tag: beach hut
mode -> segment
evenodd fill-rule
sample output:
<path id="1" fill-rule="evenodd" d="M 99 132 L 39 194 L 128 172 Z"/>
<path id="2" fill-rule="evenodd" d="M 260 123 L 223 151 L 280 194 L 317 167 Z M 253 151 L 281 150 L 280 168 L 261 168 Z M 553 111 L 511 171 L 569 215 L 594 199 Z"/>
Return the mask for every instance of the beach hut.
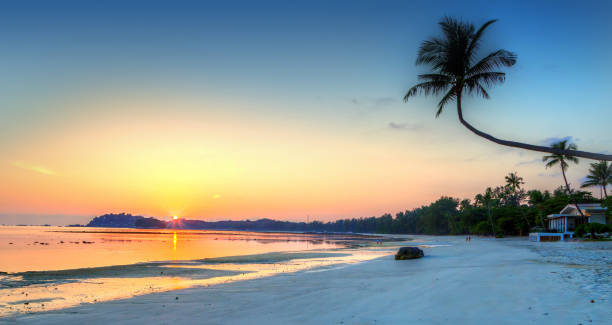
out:
<path id="1" fill-rule="evenodd" d="M 607 208 L 598 203 L 591 203 L 587 204 L 578 204 L 578 206 L 584 215 L 582 217 L 573 203 L 566 206 L 557 214 L 552 214 L 547 216 L 548 225 L 548 229 L 555 232 L 546 232 L 530 233 L 530 240 L 535 241 L 562 241 L 573 237 L 574 231 L 579 225 L 593 222 L 606 224 L 606 212 Z"/>

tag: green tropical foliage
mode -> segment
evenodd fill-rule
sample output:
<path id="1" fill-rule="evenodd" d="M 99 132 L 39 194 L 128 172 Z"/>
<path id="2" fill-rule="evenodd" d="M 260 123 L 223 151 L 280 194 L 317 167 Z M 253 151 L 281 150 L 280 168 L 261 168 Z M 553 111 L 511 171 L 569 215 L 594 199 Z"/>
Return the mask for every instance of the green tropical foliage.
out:
<path id="1" fill-rule="evenodd" d="M 506 184 L 506 186 L 510 187 L 514 191 L 516 191 L 520 189 L 523 184 L 525 184 L 525 183 L 522 177 L 518 176 L 516 172 L 512 172 L 505 176 Z"/>
<path id="2" fill-rule="evenodd" d="M 612 228 L 608 225 L 599 223 L 590 223 L 588 224 L 582 224 L 577 227 L 576 228 L 574 233 L 576 237 L 584 237 L 588 235 L 591 239 L 595 239 L 597 236 L 597 234 L 600 234 L 612 232 Z"/>
<path id="3" fill-rule="evenodd" d="M 557 165 L 559 165 L 561 169 L 568 193 L 571 193 L 571 190 L 565 174 L 569 166 L 568 162 L 572 162 L 578 164 L 579 161 L 576 157 L 563 154 L 552 154 L 550 155 L 544 156 L 542 160 L 547 164 L 545 164 L 546 168 L 551 168 Z M 568 140 L 563 140 L 558 142 L 551 145 L 552 149 L 553 148 L 564 150 L 576 150 L 577 146 L 572 143 L 568 143 Z"/>
<path id="4" fill-rule="evenodd" d="M 601 161 L 596 163 L 591 163 L 588 175 L 586 176 L 586 180 L 581 186 L 582 188 L 591 187 L 601 187 L 606 198 L 608 197 L 607 190 L 607 186 L 612 183 L 612 165 L 605 161 Z"/>
<path id="5" fill-rule="evenodd" d="M 546 215 L 557 213 L 568 204 L 577 201 L 583 203 L 601 202 L 594 198 L 590 192 L 580 191 L 575 191 L 569 194 L 562 186 L 551 192 L 547 191 L 533 190 L 526 192 L 521 188 L 517 187 L 516 191 L 522 191 L 521 199 L 517 200 L 515 190 L 507 184 L 487 188 L 481 193 L 476 195 L 474 199 L 460 199 L 449 197 L 442 197 L 431 204 L 410 210 L 399 212 L 394 215 L 386 214 L 379 217 L 345 219 L 327 223 L 305 224 L 306 229 L 322 231 L 349 232 L 403 234 L 453 235 L 468 234 L 491 235 L 526 235 L 534 225 L 546 228 Z M 612 197 L 608 204 L 612 205 Z"/>
<path id="6" fill-rule="evenodd" d="M 571 195 L 572 191 L 567 180 L 566 172 L 569 167 L 568 161 L 576 164 L 580 161 L 575 157 L 570 155 L 564 154 L 555 154 L 557 153 L 545 156 L 542 159 L 545 164 L 546 168 L 551 168 L 559 164 L 566 187 L 567 192 Z M 577 146 L 573 143 L 569 143 L 568 140 L 563 140 L 558 142 L 551 145 L 551 147 L 557 149 L 566 151 L 569 150 L 577 150 Z M 576 208 L 581 216 L 585 216 L 581 210 L 577 204 L 577 202 L 571 202 L 575 204 Z"/>

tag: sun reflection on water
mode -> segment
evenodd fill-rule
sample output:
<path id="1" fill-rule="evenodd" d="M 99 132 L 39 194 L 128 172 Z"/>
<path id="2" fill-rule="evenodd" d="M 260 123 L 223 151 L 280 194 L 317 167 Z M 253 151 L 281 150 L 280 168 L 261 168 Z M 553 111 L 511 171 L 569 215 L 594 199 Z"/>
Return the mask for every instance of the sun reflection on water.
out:
<path id="1" fill-rule="evenodd" d="M 175 232 L 173 232 L 173 250 L 176 251 L 177 245 L 177 233 Z"/>

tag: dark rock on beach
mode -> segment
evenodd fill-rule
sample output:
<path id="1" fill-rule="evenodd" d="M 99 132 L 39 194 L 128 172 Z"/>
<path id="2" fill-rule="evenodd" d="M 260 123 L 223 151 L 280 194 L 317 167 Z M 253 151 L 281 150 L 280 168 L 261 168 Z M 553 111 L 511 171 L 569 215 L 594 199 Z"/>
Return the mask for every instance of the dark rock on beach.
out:
<path id="1" fill-rule="evenodd" d="M 417 247 L 401 247 L 398 252 L 395 256 L 395 260 L 403 260 L 420 258 L 424 256 L 424 254 L 422 250 Z"/>

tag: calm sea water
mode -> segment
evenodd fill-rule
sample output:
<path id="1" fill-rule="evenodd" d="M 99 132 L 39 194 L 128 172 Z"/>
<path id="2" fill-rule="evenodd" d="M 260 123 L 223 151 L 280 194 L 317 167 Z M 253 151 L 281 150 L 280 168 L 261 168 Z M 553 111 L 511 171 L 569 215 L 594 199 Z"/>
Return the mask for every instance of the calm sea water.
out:
<path id="1" fill-rule="evenodd" d="M 118 229 L 114 228 L 18 227 L 0 227 L 0 308 L 0 316 L 26 312 L 35 312 L 68 307 L 83 303 L 91 303 L 162 291 L 251 279 L 286 272 L 292 272 L 317 267 L 332 267 L 338 264 L 358 262 L 388 254 L 385 250 L 350 249 L 356 243 L 373 243 L 377 238 L 357 235 L 333 235 L 286 233 L 263 233 L 232 231 Z"/>

